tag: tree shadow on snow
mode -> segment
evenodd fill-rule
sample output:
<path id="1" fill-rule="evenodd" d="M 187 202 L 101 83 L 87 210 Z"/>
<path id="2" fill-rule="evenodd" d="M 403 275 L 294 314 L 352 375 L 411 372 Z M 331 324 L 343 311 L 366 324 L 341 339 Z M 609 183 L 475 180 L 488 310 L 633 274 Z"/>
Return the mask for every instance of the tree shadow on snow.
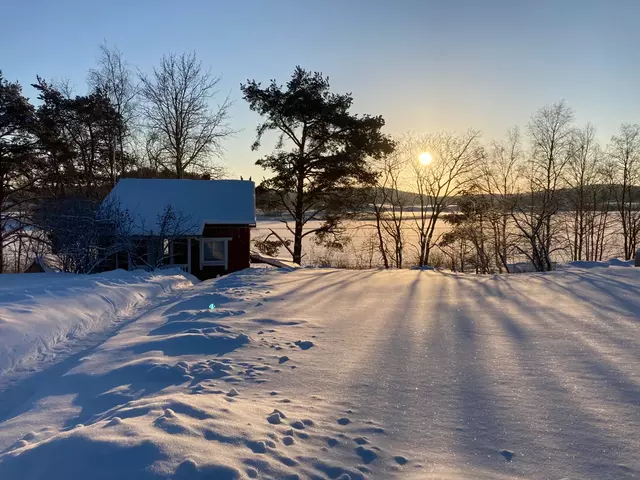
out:
<path id="1" fill-rule="evenodd" d="M 586 477 L 604 478 L 612 474 L 616 464 L 625 462 L 618 442 L 597 426 L 601 420 L 584 401 L 586 397 L 577 395 L 571 378 L 581 378 L 581 390 L 589 388 L 589 395 L 609 391 L 608 398 L 617 397 L 616 408 L 632 412 L 640 402 L 640 388 L 581 336 L 585 325 L 575 324 L 565 304 L 549 297 L 535 298 L 526 293 L 526 289 L 515 289 L 509 279 L 498 276 L 487 282 L 476 282 L 483 290 L 478 294 L 470 293 L 487 320 L 492 320 L 502 328 L 505 340 L 502 347 L 509 356 L 503 359 L 523 374 L 519 378 L 505 377 L 502 382 L 498 371 L 494 381 L 506 395 L 495 399 L 499 410 L 510 415 L 502 415 L 507 434 L 505 442 L 516 449 L 523 443 L 534 444 L 541 452 L 530 450 L 528 454 L 546 458 L 553 453 L 567 471 L 579 472 Z M 552 276 L 546 276 L 540 280 L 550 285 L 542 287 L 557 293 L 559 286 Z M 500 302 L 489 302 L 491 298 L 508 302 L 512 307 L 507 313 L 503 310 Z M 529 431 L 522 432 L 520 422 L 533 422 Z M 515 319 L 527 319 L 528 325 L 512 329 L 519 323 Z M 528 409 L 535 405 L 536 419 L 532 418 Z M 561 451 L 570 451 L 570 458 L 558 456 Z M 519 330 L 526 332 L 524 336 L 512 335 Z M 514 337 L 518 343 L 509 342 Z"/>

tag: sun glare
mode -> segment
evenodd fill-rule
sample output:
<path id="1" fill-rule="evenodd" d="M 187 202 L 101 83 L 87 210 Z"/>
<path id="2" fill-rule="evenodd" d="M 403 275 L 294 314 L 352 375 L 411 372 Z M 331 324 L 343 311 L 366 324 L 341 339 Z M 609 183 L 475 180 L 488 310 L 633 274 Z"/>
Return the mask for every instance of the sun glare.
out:
<path id="1" fill-rule="evenodd" d="M 425 165 L 429 165 L 432 161 L 432 155 L 428 152 L 423 152 L 418 157 L 421 164 Z"/>

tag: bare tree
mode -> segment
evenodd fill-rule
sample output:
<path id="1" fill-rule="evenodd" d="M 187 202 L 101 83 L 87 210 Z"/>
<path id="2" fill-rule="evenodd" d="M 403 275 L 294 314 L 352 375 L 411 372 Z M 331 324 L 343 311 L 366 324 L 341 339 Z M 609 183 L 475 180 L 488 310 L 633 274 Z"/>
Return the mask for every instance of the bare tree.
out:
<path id="1" fill-rule="evenodd" d="M 193 231 L 198 229 L 198 224 L 193 220 L 193 216 L 177 209 L 171 203 L 164 206 L 162 213 L 157 214 L 155 225 L 136 224 L 136 236 L 130 235 L 126 252 L 132 257 L 133 263 L 148 269 L 156 269 L 166 265 L 168 260 L 172 263 L 172 243 L 179 239 L 183 241 L 183 247 L 187 246 L 184 239 L 190 235 Z"/>
<path id="2" fill-rule="evenodd" d="M 514 248 L 514 239 L 511 215 L 512 208 L 519 191 L 519 179 L 521 175 L 521 166 L 524 155 L 520 130 L 515 126 L 507 132 L 506 140 L 499 142 L 493 142 L 488 154 L 481 167 L 482 175 L 478 182 L 479 190 L 489 197 L 489 207 L 486 218 L 492 233 L 493 251 L 495 258 L 495 264 L 498 271 L 509 273 L 509 257 Z"/>
<path id="3" fill-rule="evenodd" d="M 601 261 L 607 252 L 605 248 L 605 239 L 609 237 L 611 218 L 609 213 L 613 190 L 607 181 L 606 174 L 605 158 L 596 141 L 596 135 L 595 128 L 589 123 L 584 128 L 575 130 L 571 151 L 565 174 L 565 179 L 568 187 L 567 194 L 567 222 L 563 222 L 566 226 L 567 239 L 570 249 L 570 259 L 576 261 L 584 260 L 591 261 Z"/>
<path id="4" fill-rule="evenodd" d="M 624 259 L 634 258 L 638 243 L 638 237 L 640 233 L 640 211 L 638 207 L 638 186 L 640 182 L 640 126 L 636 125 L 625 124 L 621 126 L 619 135 L 612 137 L 609 151 L 613 169 L 613 180 L 615 184 L 615 201 L 622 233 L 624 245 Z"/>
<path id="5" fill-rule="evenodd" d="M 474 130 L 470 130 L 463 134 L 443 133 L 431 135 L 418 139 L 410 139 L 403 153 L 413 167 L 415 187 L 419 202 L 418 211 L 413 213 L 414 229 L 418 236 L 418 266 L 425 266 L 429 264 L 430 253 L 439 240 L 435 235 L 436 225 L 442 214 L 453 202 L 455 196 L 475 179 L 479 163 L 483 156 L 483 150 L 479 143 L 480 132 Z M 418 158 L 421 152 L 428 152 L 433 160 L 425 165 Z"/>
<path id="6" fill-rule="evenodd" d="M 60 200 L 55 200 L 41 204 L 37 213 L 40 228 L 45 232 L 49 249 L 59 257 L 64 271 L 79 273 L 90 273 L 115 267 L 114 258 L 119 255 L 130 258 L 133 264 L 148 269 L 155 269 L 165 265 L 171 254 L 171 242 L 187 237 L 197 226 L 190 215 L 175 209 L 172 205 L 166 205 L 163 210 L 157 217 L 155 224 L 147 225 L 138 221 L 133 213 L 122 208 L 118 201 L 97 202 L 83 198 L 73 197 Z"/>
<path id="7" fill-rule="evenodd" d="M 529 199 L 522 196 L 513 210 L 512 217 L 522 240 L 522 245 L 517 246 L 518 251 L 528 259 L 537 271 L 549 271 L 553 268 L 552 255 L 563 247 L 556 243 L 559 237 L 558 226 L 553 220 L 560 207 L 559 190 L 562 186 L 564 170 L 570 158 L 573 136 L 573 112 L 563 101 L 543 108 L 533 116 L 529 125 L 529 132 L 532 143 L 532 150 L 527 160 L 524 175 Z"/>
<path id="8" fill-rule="evenodd" d="M 80 197 L 72 197 L 40 203 L 36 216 L 39 227 L 46 234 L 50 250 L 60 258 L 63 271 L 77 273 L 92 273 L 114 255 L 121 251 L 126 251 L 130 248 L 131 230 L 133 222 L 130 212 L 121 209 L 118 202 L 103 203 Z"/>
<path id="9" fill-rule="evenodd" d="M 372 187 L 370 200 L 374 215 L 376 236 L 378 248 L 385 268 L 393 267 L 402 269 L 403 263 L 403 255 L 405 244 L 404 224 L 409 204 L 408 196 L 401 189 L 407 164 L 406 160 L 399 152 L 403 150 L 401 146 L 399 150 L 375 162 L 375 167 L 378 174 L 376 184 Z"/>
<path id="10" fill-rule="evenodd" d="M 203 69 L 201 62 L 197 61 L 195 53 L 178 55 L 171 54 L 163 57 L 160 64 L 150 76 L 140 73 L 142 104 L 141 111 L 150 131 L 154 132 L 160 145 L 157 151 L 163 153 L 162 158 L 167 166 L 171 165 L 177 178 L 183 178 L 187 170 L 210 171 L 212 166 L 211 156 L 220 156 L 222 149 L 222 141 L 234 133 L 228 124 L 230 102 L 228 97 L 214 109 L 210 104 L 218 92 L 216 88 L 221 78 L 212 76 L 211 72 Z"/>
<path id="11" fill-rule="evenodd" d="M 132 162 L 132 155 L 128 155 L 125 150 L 127 142 L 132 133 L 137 106 L 138 87 L 131 70 L 117 47 L 110 47 L 105 43 L 100 46 L 100 55 L 97 68 L 90 70 L 88 79 L 90 87 L 108 98 L 121 121 L 112 138 L 112 157 L 110 163 L 111 183 L 115 184 L 117 175 L 123 175 Z"/>

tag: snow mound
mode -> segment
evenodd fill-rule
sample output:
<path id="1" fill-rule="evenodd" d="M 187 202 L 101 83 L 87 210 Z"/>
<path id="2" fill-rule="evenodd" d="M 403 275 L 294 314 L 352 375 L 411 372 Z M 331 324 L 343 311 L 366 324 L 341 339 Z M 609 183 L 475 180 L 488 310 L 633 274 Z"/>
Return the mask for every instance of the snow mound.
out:
<path id="1" fill-rule="evenodd" d="M 579 261 L 569 262 L 564 266 L 560 266 L 560 269 L 569 267 L 586 269 L 597 268 L 607 268 L 611 266 L 618 267 L 634 267 L 634 261 L 632 260 L 627 261 L 618 258 L 614 258 L 607 261 Z"/>
<path id="2" fill-rule="evenodd" d="M 191 288 L 199 280 L 176 269 L 150 273 L 142 271 L 128 272 L 120 270 L 93 275 L 82 275 L 55 273 L 0 275 L 0 386 L 7 375 L 16 370 L 33 370 L 38 365 L 69 354 L 87 337 L 107 330 L 124 317 L 130 316 L 139 308 L 163 294 Z"/>

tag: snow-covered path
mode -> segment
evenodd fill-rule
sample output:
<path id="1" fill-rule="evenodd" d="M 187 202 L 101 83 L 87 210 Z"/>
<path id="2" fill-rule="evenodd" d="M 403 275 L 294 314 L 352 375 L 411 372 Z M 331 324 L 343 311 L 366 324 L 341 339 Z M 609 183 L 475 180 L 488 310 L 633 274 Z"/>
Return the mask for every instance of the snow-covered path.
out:
<path id="1" fill-rule="evenodd" d="M 603 479 L 635 478 L 640 475 L 640 268 L 599 268 L 542 274 L 485 277 L 461 276 L 425 271 L 353 271 L 302 269 L 295 271 L 248 271 L 196 286 L 192 290 L 161 303 L 103 343 L 40 374 L 44 382 L 23 382 L 19 403 L 8 391 L 0 392 L 0 478 L 170 478 L 174 479 L 305 478 L 558 478 Z"/>

